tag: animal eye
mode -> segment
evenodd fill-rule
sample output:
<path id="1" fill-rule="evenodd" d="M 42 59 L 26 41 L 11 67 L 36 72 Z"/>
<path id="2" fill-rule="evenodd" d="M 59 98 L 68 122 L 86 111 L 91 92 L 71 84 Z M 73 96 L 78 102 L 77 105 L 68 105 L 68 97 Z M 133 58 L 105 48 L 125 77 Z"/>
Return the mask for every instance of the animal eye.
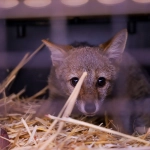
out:
<path id="1" fill-rule="evenodd" d="M 75 77 L 73 77 L 70 81 L 71 84 L 74 88 L 79 80 L 79 78 Z"/>
<path id="2" fill-rule="evenodd" d="M 101 87 L 105 86 L 106 83 L 106 79 L 103 77 L 99 77 L 96 84 L 97 87 Z"/>

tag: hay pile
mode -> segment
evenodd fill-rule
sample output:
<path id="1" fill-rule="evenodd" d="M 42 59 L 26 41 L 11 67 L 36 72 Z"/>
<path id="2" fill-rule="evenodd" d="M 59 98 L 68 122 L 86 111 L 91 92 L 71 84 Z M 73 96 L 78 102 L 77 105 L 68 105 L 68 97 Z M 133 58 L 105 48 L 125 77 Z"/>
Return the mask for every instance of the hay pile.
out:
<path id="1" fill-rule="evenodd" d="M 136 137 L 123 134 L 116 131 L 99 126 L 93 125 L 92 123 L 94 119 L 89 121 L 90 123 L 85 122 L 86 118 L 82 117 L 77 119 L 69 118 L 69 117 L 74 106 L 75 102 L 77 96 L 83 81 L 87 73 L 83 73 L 83 74 L 73 92 L 70 96 L 58 117 L 48 115 L 42 118 L 36 118 L 32 119 L 32 115 L 34 114 L 36 109 L 39 107 L 41 102 L 44 102 L 44 100 L 41 101 L 36 98 L 47 90 L 48 87 L 46 87 L 42 90 L 33 96 L 26 99 L 20 99 L 20 95 L 25 91 L 24 89 L 17 94 L 6 96 L 5 91 L 7 87 L 13 80 L 16 76 L 19 70 L 45 45 L 42 44 L 34 53 L 25 55 L 25 56 L 19 64 L 6 79 L 0 86 L 0 93 L 4 96 L 0 101 L 0 108 L 1 116 L 0 118 L 1 128 L 7 129 L 6 130 L 10 139 L 7 139 L 10 143 L 9 149 L 18 150 L 48 150 L 54 150 L 58 149 L 65 150 L 99 150 L 97 149 L 105 150 L 110 149 L 117 150 L 121 149 L 142 150 L 146 150 L 150 149 L 150 136 L 148 131 L 145 135 Z M 1 136 L 0 138 L 5 138 Z"/>

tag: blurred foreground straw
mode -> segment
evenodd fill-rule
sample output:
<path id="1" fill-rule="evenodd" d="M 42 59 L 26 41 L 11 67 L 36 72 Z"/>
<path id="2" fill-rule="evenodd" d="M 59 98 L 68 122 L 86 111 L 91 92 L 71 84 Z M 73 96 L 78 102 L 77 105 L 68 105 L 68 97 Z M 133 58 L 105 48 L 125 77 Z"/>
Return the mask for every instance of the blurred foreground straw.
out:
<path id="1" fill-rule="evenodd" d="M 34 52 L 30 54 L 31 53 L 27 53 L 23 58 L 21 61 L 16 67 L 9 75 L 3 82 L 0 86 L 0 93 L 2 93 L 5 89 L 12 81 L 12 79 L 13 81 L 15 77 L 16 79 L 16 75 L 21 68 L 29 61 L 31 60 L 33 56 L 37 54 L 44 46 L 43 42 Z"/>

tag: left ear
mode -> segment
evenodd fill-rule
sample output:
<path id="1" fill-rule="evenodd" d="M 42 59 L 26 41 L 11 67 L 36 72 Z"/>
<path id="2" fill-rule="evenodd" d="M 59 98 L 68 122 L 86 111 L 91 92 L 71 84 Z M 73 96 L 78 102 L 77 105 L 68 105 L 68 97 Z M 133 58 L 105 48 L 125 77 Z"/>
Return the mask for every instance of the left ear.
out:
<path id="1" fill-rule="evenodd" d="M 46 40 L 42 40 L 42 41 L 49 49 L 51 53 L 51 58 L 53 66 L 55 66 L 55 67 L 61 64 L 62 62 L 68 54 L 67 53 L 64 49 Z"/>
<path id="2" fill-rule="evenodd" d="M 119 64 L 121 61 L 123 52 L 124 52 L 125 47 L 127 39 L 127 31 L 128 30 L 124 29 L 122 30 L 111 39 L 105 43 L 100 45 L 100 47 L 104 53 L 104 55 L 105 55 L 116 64 Z"/>

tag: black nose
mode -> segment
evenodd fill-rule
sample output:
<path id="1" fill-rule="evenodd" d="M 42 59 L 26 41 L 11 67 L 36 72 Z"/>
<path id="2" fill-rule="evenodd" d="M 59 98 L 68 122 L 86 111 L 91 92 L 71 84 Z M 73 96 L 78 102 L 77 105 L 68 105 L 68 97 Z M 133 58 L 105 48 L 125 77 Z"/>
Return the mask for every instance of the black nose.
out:
<path id="1" fill-rule="evenodd" d="M 96 111 L 96 107 L 95 104 L 91 103 L 86 103 L 85 106 L 85 111 L 88 113 L 94 113 Z"/>

